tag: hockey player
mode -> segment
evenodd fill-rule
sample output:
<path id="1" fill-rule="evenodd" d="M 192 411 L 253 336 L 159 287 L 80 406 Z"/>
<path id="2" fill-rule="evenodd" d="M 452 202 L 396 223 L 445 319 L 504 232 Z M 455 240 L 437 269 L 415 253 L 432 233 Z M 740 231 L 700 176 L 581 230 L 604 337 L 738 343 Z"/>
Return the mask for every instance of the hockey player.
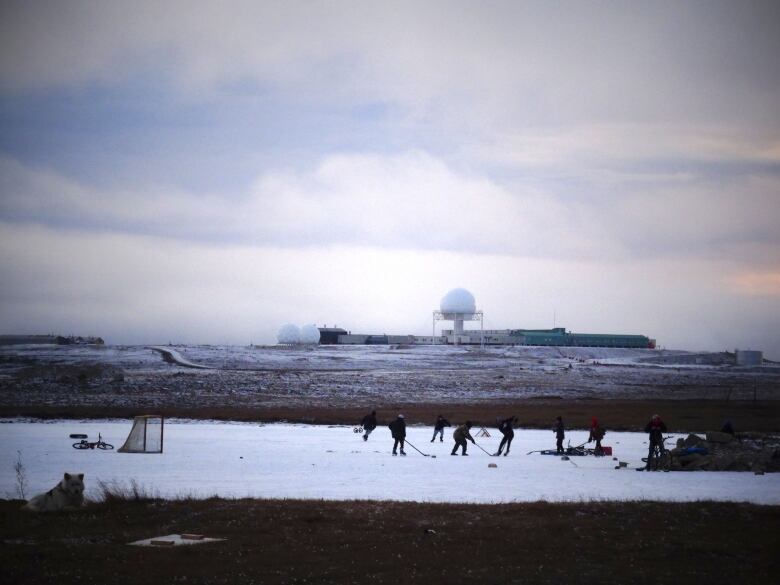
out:
<path id="1" fill-rule="evenodd" d="M 443 428 L 451 426 L 449 422 L 440 414 L 439 414 L 435 423 L 434 433 L 431 442 L 434 442 L 438 433 L 440 437 L 440 442 L 443 442 Z"/>
<path id="2" fill-rule="evenodd" d="M 460 445 L 462 449 L 461 456 L 466 456 L 468 455 L 466 451 L 467 447 L 466 439 L 470 440 L 474 445 L 476 440 L 470 435 L 470 429 L 472 425 L 471 421 L 466 421 L 466 423 L 456 428 L 453 434 L 453 437 L 455 441 L 455 445 L 450 455 L 457 455 L 456 451 Z"/>
<path id="3" fill-rule="evenodd" d="M 503 436 L 503 437 L 500 443 L 498 451 L 493 455 L 497 456 L 501 455 L 504 447 L 506 444 L 506 451 L 503 455 L 508 456 L 511 444 L 514 437 L 513 424 L 517 422 L 518 418 L 513 416 L 501 421 L 498 427 Z"/>
<path id="4" fill-rule="evenodd" d="M 404 445 L 406 433 L 406 424 L 403 414 L 399 414 L 397 418 L 387 426 L 391 429 L 392 438 L 395 440 L 392 453 L 395 457 L 397 454 L 397 448 L 400 443 L 400 454 L 403 456 L 407 455 L 404 451 Z"/>
<path id="5" fill-rule="evenodd" d="M 557 453 L 562 454 L 564 453 L 563 444 L 563 439 L 565 438 L 564 425 L 561 417 L 559 415 L 556 419 L 556 424 L 553 430 L 556 435 L 556 449 Z"/>
<path id="6" fill-rule="evenodd" d="M 364 430 L 363 440 L 367 441 L 368 437 L 371 433 L 377 426 L 376 411 L 374 410 L 363 418 L 361 424 Z"/>

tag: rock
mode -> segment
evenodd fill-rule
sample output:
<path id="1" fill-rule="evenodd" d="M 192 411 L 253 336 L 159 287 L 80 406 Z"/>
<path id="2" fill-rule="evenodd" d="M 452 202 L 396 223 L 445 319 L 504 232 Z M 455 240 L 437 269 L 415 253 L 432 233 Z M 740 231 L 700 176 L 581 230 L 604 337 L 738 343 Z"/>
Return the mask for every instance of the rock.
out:
<path id="1" fill-rule="evenodd" d="M 676 459 L 682 469 L 692 468 L 690 469 L 701 467 L 697 464 L 704 456 L 697 453 L 688 454 L 677 456 Z"/>
<path id="2" fill-rule="evenodd" d="M 736 471 L 760 473 L 769 472 L 780 472 L 780 436 L 762 433 L 742 433 L 738 439 L 729 434 L 717 432 L 708 432 L 706 441 L 693 433 L 684 439 L 678 439 L 676 448 L 671 450 L 672 456 L 671 469 L 678 471 Z"/>
<path id="3" fill-rule="evenodd" d="M 691 447 L 706 447 L 706 441 L 702 438 L 694 434 L 690 434 L 683 440 L 681 445 L 678 440 L 678 447 L 684 448 Z"/>
<path id="4" fill-rule="evenodd" d="M 683 469 L 687 471 L 702 470 L 708 469 L 712 462 L 712 457 L 705 455 L 696 455 L 696 458 L 688 462 L 683 468 Z"/>
<path id="5" fill-rule="evenodd" d="M 715 443 L 719 443 L 723 444 L 732 442 L 734 440 L 734 436 L 730 434 L 721 432 L 711 431 L 706 432 L 706 438 L 707 442 Z"/>

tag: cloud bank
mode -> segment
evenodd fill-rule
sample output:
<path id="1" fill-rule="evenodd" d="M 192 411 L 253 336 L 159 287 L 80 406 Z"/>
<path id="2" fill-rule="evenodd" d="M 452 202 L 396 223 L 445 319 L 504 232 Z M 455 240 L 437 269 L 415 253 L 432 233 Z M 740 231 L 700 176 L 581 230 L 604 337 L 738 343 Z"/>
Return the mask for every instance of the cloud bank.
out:
<path id="1" fill-rule="evenodd" d="M 648 4 L 517 2 L 355 2 L 140 2 L 129 4 L 101 2 L 3 2 L 0 10 L 0 252 L 2 330 L 64 331 L 106 334 L 116 340 L 271 341 L 280 322 L 340 320 L 347 326 L 426 333 L 427 308 L 453 286 L 468 286 L 499 326 L 546 326 L 554 309 L 572 329 L 643 332 L 664 344 L 708 348 L 754 345 L 780 352 L 777 330 L 780 258 L 780 9 L 776 2 L 660 2 Z"/>

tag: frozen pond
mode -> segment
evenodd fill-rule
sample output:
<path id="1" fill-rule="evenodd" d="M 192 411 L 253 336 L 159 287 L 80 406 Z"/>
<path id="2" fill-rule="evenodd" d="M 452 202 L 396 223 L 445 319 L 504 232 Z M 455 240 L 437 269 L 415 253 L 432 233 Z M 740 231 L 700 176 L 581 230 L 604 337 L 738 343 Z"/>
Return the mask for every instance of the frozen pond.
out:
<path id="1" fill-rule="evenodd" d="M 451 457 L 452 429 L 447 429 L 444 443 L 430 443 L 431 427 L 409 427 L 407 438 L 422 451 L 438 457 L 424 457 L 407 445 L 407 457 L 391 457 L 392 442 L 388 428 L 379 427 L 366 443 L 350 427 L 266 424 L 166 421 L 164 454 L 148 455 L 73 449 L 69 433 L 86 433 L 93 442 L 100 431 L 105 441 L 121 447 L 133 423 L 126 421 L 65 421 L 47 422 L 7 421 L 0 425 L 0 497 L 16 497 L 14 463 L 20 450 L 28 479 L 28 497 L 54 487 L 64 471 L 86 473 L 87 496 L 96 496 L 97 481 L 127 483 L 133 479 L 148 491 L 160 496 L 297 498 L 312 499 L 388 499 L 414 501 L 491 503 L 524 501 L 635 500 L 686 501 L 711 500 L 780 504 L 780 473 L 757 476 L 751 473 L 723 472 L 637 473 L 635 469 L 647 452 L 645 434 L 609 432 L 603 444 L 613 446 L 613 455 L 629 463 L 629 468 L 616 470 L 612 457 L 573 457 L 569 462 L 553 456 L 526 455 L 527 451 L 555 448 L 553 432 L 518 429 L 510 457 L 489 457 L 469 442 L 469 457 Z M 477 438 L 477 443 L 490 452 L 496 451 L 501 433 L 491 429 L 491 438 Z M 586 440 L 587 433 L 572 431 L 567 437 L 573 446 Z"/>

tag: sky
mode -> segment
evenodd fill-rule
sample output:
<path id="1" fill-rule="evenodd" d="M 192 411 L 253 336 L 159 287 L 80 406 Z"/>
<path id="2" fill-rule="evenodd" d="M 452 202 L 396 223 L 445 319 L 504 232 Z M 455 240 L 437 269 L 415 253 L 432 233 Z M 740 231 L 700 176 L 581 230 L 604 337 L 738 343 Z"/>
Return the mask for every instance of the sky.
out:
<path id="1" fill-rule="evenodd" d="M 460 2 L 317 2 L 44 2 L 5 1 L 0 10 L 0 332 L 100 335 L 110 343 L 273 343 L 283 323 L 337 325 L 355 332 L 429 335 L 432 313 L 448 290 L 461 286 L 473 292 L 488 329 L 563 326 L 575 332 L 646 334 L 665 348 L 700 350 L 762 349 L 769 358 L 780 359 L 780 10 L 778 2 Z"/>

